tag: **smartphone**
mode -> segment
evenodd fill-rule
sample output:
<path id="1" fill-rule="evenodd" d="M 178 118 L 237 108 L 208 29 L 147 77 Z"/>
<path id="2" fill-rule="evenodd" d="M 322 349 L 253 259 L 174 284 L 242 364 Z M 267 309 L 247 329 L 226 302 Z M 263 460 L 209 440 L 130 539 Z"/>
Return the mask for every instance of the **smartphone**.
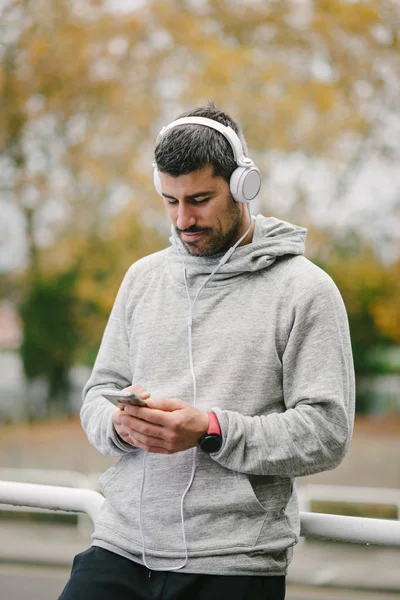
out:
<path id="1" fill-rule="evenodd" d="M 105 390 L 102 394 L 105 398 L 117 406 L 121 403 L 124 403 L 137 406 L 147 406 L 146 401 L 135 394 L 129 391 L 117 390 Z"/>

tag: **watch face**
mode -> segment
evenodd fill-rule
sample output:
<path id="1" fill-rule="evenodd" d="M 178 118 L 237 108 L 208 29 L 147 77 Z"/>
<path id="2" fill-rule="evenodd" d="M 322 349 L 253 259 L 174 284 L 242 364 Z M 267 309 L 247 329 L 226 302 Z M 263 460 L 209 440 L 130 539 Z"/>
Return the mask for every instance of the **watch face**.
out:
<path id="1" fill-rule="evenodd" d="M 208 453 L 216 452 L 221 449 L 222 443 L 222 437 L 217 434 L 206 434 L 200 441 L 200 448 L 204 451 Z"/>

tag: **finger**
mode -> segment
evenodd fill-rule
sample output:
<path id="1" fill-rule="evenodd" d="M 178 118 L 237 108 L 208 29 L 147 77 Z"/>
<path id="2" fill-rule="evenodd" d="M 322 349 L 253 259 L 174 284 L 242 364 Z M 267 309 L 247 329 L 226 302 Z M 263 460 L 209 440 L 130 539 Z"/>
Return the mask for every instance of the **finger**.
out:
<path id="1" fill-rule="evenodd" d="M 113 421 L 114 425 L 118 425 L 120 427 L 125 427 L 129 419 L 129 415 L 125 415 L 124 412 L 123 408 L 118 410 L 114 416 L 113 414 Z"/>
<path id="2" fill-rule="evenodd" d="M 133 446 L 135 445 L 134 440 L 133 441 L 129 433 L 128 432 L 121 435 L 120 433 L 120 437 L 124 440 L 123 441 Z"/>
<path id="3" fill-rule="evenodd" d="M 127 405 L 124 411 L 126 413 L 137 418 L 153 424 L 158 425 L 162 427 L 166 427 L 170 424 L 171 418 L 171 412 L 175 411 L 167 411 L 161 410 L 154 408 L 138 407 L 133 405 Z"/>
<path id="4" fill-rule="evenodd" d="M 158 444 L 146 443 L 141 441 L 135 437 L 133 441 L 134 446 L 142 449 L 147 452 L 151 453 L 166 454 L 171 454 L 177 451 L 175 450 L 169 449 L 162 446 L 156 445 Z"/>
<path id="5" fill-rule="evenodd" d="M 184 408 L 188 404 L 183 401 L 179 399 L 171 398 L 150 398 L 147 403 L 149 407 L 163 411 L 170 412 Z"/>
<path id="6" fill-rule="evenodd" d="M 131 431 L 134 432 L 134 435 L 140 435 L 143 439 L 148 438 L 155 440 L 162 440 L 168 438 L 168 432 L 165 428 L 131 416 L 128 425 Z"/>
<path id="7" fill-rule="evenodd" d="M 125 442 L 131 445 L 135 445 L 134 444 L 132 441 L 131 436 L 129 430 L 126 430 L 124 427 L 118 426 L 116 429 L 118 436 Z"/>
<path id="8" fill-rule="evenodd" d="M 126 414 L 141 420 L 158 425 L 163 425 L 165 422 L 165 418 L 163 421 L 163 412 L 145 407 L 142 407 L 134 405 L 129 405 L 127 404 L 124 411 Z"/>
<path id="9" fill-rule="evenodd" d="M 169 440 L 173 434 L 163 427 L 159 425 L 156 425 L 140 418 L 128 414 L 124 409 L 116 420 L 124 429 L 128 431 L 131 436 L 141 436 L 141 440 L 151 439 L 158 444 L 160 440 Z"/>
<path id="10" fill-rule="evenodd" d="M 136 445 L 140 445 L 140 447 L 158 447 L 166 449 L 169 449 L 170 447 L 165 439 L 156 437 L 143 435 L 139 432 L 135 431 L 131 431 L 130 434 L 131 439 L 134 439 Z"/>
<path id="11" fill-rule="evenodd" d="M 122 391 L 126 391 L 131 392 L 135 394 L 144 399 L 146 399 L 150 397 L 150 393 L 146 391 L 142 385 L 140 384 L 134 384 L 132 385 L 127 387 Z"/>

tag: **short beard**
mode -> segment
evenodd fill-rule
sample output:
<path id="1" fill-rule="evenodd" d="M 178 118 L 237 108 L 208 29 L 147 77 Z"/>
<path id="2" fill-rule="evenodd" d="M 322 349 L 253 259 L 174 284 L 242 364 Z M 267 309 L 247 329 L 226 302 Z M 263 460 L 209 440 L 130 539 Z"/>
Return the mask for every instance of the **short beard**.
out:
<path id="1" fill-rule="evenodd" d="M 230 248 L 237 239 L 241 224 L 242 218 L 240 208 L 237 202 L 233 201 L 232 213 L 232 222 L 230 228 L 225 232 L 218 230 L 217 231 L 210 228 L 199 228 L 195 226 L 182 230 L 176 229 L 177 234 L 188 253 L 194 256 L 205 257 L 212 256 L 219 253 L 224 253 Z M 210 231 L 212 232 L 207 242 L 202 246 L 197 248 L 195 244 L 191 244 L 183 241 L 180 235 L 182 231 L 195 233 L 202 231 L 206 232 Z"/>

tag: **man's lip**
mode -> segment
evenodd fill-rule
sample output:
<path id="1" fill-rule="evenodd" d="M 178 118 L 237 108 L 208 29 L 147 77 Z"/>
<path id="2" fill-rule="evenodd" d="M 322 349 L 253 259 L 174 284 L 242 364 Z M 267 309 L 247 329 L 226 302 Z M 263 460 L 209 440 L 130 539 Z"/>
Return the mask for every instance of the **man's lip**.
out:
<path id="1" fill-rule="evenodd" d="M 184 241 L 194 241 L 200 238 L 204 233 L 205 232 L 193 232 L 195 233 L 182 232 L 180 235 Z"/>

